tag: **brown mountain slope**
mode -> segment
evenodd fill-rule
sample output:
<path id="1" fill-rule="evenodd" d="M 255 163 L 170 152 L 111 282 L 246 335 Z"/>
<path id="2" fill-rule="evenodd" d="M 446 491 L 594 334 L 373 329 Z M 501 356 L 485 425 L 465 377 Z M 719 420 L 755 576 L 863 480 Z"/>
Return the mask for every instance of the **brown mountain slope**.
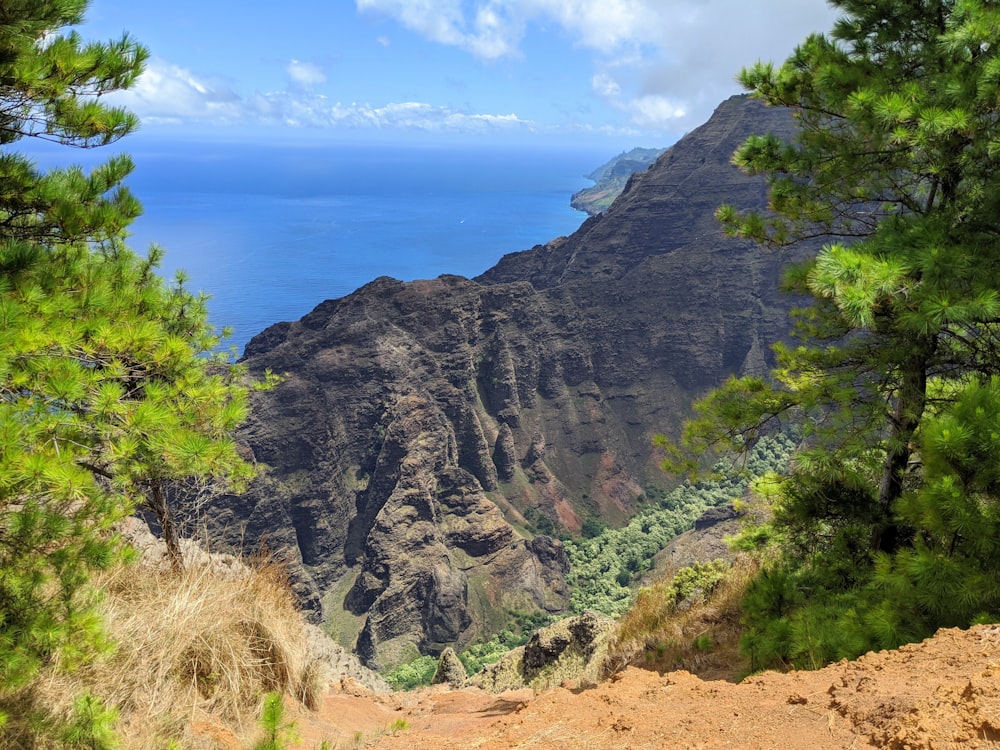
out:
<path id="1" fill-rule="evenodd" d="M 534 696 L 528 690 L 496 696 L 472 691 L 427 690 L 418 693 L 359 697 L 338 692 L 328 695 L 318 715 L 299 715 L 304 747 L 313 747 L 323 739 L 339 747 L 404 748 L 408 750 L 580 750 L 660 750 L 664 748 L 718 748 L 827 750 L 877 748 L 928 750 L 935 748 L 991 748 L 1000 745 L 1000 626 L 978 626 L 968 631 L 943 630 L 927 641 L 892 651 L 869 654 L 854 662 L 842 662 L 814 672 L 767 673 L 749 678 L 742 683 L 705 682 L 685 672 L 662 675 L 633 668 L 590 690 L 551 689 Z"/>
<path id="2" fill-rule="evenodd" d="M 263 540 L 290 562 L 300 595 L 370 664 L 387 665 L 497 630 L 513 610 L 559 610 L 564 606 L 566 561 L 558 541 L 532 533 L 556 526 L 575 531 L 588 515 L 616 523 L 629 516 L 646 487 L 662 482 L 651 441 L 653 433 L 673 430 L 696 394 L 735 373 L 765 368 L 768 342 L 785 334 L 788 303 L 775 289 L 783 258 L 722 235 L 712 215 L 721 202 L 760 206 L 765 199 L 762 183 L 746 177 L 728 163 L 734 148 L 751 132 L 791 132 L 787 113 L 738 97 L 722 104 L 710 121 L 684 138 L 644 173 L 635 177 L 610 209 L 567 238 L 509 256 L 476 281 L 453 276 L 410 283 L 380 278 L 346 297 L 322 303 L 300 321 L 272 326 L 249 342 L 244 360 L 252 372 L 288 372 L 281 386 L 255 396 L 252 418 L 240 437 L 269 474 L 241 498 L 224 498 L 209 514 L 215 538 L 230 546 L 252 546 Z"/>

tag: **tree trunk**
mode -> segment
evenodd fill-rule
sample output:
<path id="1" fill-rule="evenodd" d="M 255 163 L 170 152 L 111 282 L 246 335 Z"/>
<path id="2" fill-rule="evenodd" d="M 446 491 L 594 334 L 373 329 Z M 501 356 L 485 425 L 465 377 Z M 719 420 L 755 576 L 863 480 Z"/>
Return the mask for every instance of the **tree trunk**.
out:
<path id="1" fill-rule="evenodd" d="M 162 536 L 166 545 L 168 558 L 172 569 L 176 572 L 182 571 L 184 567 L 177 529 L 160 480 L 155 479 L 150 482 L 150 495 L 148 505 L 156 517 L 161 529 Z"/>
<path id="2" fill-rule="evenodd" d="M 890 428 L 879 491 L 878 507 L 880 518 L 874 531 L 873 549 L 891 553 L 898 545 L 899 529 L 893 518 L 893 507 L 903 492 L 905 475 L 912 455 L 912 438 L 921 421 L 926 405 L 927 372 L 928 364 L 936 345 L 936 338 L 928 337 L 918 343 L 912 354 L 904 364 L 893 411 L 889 418 Z"/>

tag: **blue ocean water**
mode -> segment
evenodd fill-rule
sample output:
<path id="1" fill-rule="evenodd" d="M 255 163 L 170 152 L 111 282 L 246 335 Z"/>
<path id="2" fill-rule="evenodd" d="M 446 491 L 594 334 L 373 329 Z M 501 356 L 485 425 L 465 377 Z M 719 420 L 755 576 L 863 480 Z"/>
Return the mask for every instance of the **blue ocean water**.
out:
<path id="1" fill-rule="evenodd" d="M 212 295 L 209 306 L 212 322 L 235 329 L 227 343 L 241 350 L 250 337 L 277 321 L 298 319 L 324 300 L 343 296 L 382 274 L 406 281 L 449 273 L 471 277 L 483 272 L 506 254 L 573 232 L 586 217 L 568 206 L 571 193 L 591 183 L 581 176 L 608 158 L 594 149 L 464 146 L 415 147 L 290 145 L 264 147 L 234 143 L 161 147 L 145 144 L 129 150 L 138 166 L 128 182 L 146 209 L 133 226 L 132 245 L 142 251 L 154 242 L 167 250 L 162 272 L 169 277 L 179 267 L 187 273 L 189 287 Z"/>

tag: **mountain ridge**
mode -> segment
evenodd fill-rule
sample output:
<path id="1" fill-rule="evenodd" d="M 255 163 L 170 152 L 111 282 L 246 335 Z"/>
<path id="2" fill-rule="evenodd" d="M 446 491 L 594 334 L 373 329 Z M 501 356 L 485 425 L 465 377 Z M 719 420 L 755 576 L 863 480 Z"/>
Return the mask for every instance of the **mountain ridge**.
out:
<path id="1" fill-rule="evenodd" d="M 516 610 L 565 610 L 567 560 L 558 541 L 537 531 L 548 526 L 574 533 L 589 516 L 620 524 L 643 499 L 647 488 L 663 484 L 652 443 L 653 433 L 674 430 L 695 396 L 733 373 L 765 372 L 770 358 L 764 343 L 786 335 L 789 301 L 776 293 L 783 257 L 760 252 L 750 242 L 724 238 L 712 215 L 722 201 L 760 208 L 767 202 L 763 182 L 743 175 L 730 164 L 730 154 L 747 135 L 764 130 L 790 134 L 795 126 L 787 114 L 737 96 L 630 182 L 608 212 L 587 220 L 575 234 L 504 258 L 477 279 L 449 276 L 407 283 L 381 277 L 343 298 L 323 302 L 299 321 L 272 326 L 250 340 L 243 359 L 251 373 L 288 372 L 283 384 L 254 396 L 252 416 L 239 438 L 267 472 L 244 497 L 220 498 L 209 522 L 216 539 L 229 545 L 266 542 L 287 560 L 300 598 L 370 664 L 384 666 L 487 636 Z"/>

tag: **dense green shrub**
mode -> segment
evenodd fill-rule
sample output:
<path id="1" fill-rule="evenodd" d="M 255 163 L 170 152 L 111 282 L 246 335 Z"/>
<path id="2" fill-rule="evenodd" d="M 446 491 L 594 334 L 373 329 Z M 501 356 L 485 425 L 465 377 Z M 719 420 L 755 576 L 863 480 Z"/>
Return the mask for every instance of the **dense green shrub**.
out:
<path id="1" fill-rule="evenodd" d="M 411 690 L 417 687 L 430 684 L 437 668 L 438 660 L 432 656 L 422 655 L 409 662 L 401 665 L 384 675 L 387 682 L 396 690 Z"/>
<path id="2" fill-rule="evenodd" d="M 564 541 L 570 561 L 571 611 L 578 613 L 586 609 L 594 609 L 616 617 L 630 607 L 634 592 L 630 586 L 634 575 L 648 568 L 654 556 L 678 535 L 692 527 L 696 519 L 709 507 L 722 505 L 740 498 L 747 490 L 749 478 L 782 468 L 796 441 L 789 434 L 762 438 L 747 454 L 739 468 L 722 464 L 716 467 L 721 478 L 696 484 L 687 482 L 662 497 L 659 502 L 645 507 L 621 529 L 607 529 L 595 537 Z"/>
<path id="3" fill-rule="evenodd" d="M 721 560 L 697 562 L 692 565 L 677 570 L 670 583 L 668 594 L 676 604 L 696 597 L 702 600 L 708 597 L 715 588 L 725 577 L 731 566 L 728 562 Z"/>

